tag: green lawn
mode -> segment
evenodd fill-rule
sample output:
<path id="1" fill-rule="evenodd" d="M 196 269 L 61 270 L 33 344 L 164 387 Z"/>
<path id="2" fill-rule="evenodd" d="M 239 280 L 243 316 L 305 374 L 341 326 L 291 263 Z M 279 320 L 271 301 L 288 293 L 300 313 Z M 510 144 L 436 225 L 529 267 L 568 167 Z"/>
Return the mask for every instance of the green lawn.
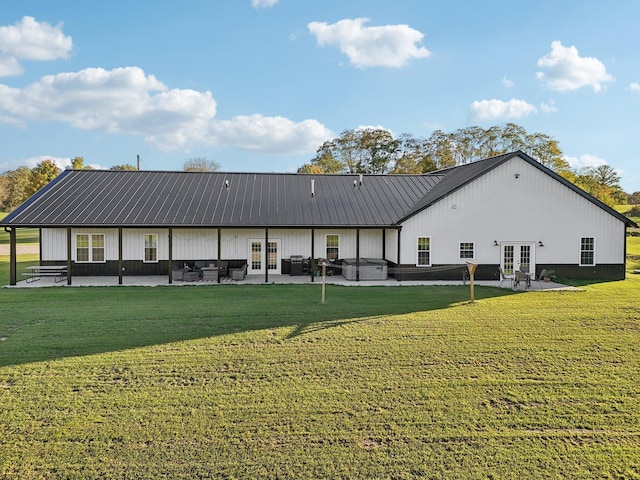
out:
<path id="1" fill-rule="evenodd" d="M 630 275 L 629 280 L 590 285 L 581 292 L 514 292 L 489 288 L 476 288 L 476 304 L 467 304 L 468 287 L 327 287 L 327 305 L 320 305 L 320 286 L 231 285 L 190 287 L 1 289 L 0 298 L 0 478 L 640 478 L 640 277 Z"/>
<path id="2" fill-rule="evenodd" d="M 17 230 L 16 239 L 18 243 L 39 243 L 39 230 L 34 228 L 21 228 Z M 3 230 L 5 229 L 0 227 L 0 244 L 9 244 L 9 234 Z M 8 214 L 5 212 L 0 212 L 0 220 Z"/>
<path id="3" fill-rule="evenodd" d="M 626 281 L 587 284 L 581 292 L 524 292 L 476 287 L 476 304 L 468 304 L 469 287 L 327 287 L 327 305 L 320 305 L 320 285 L 228 285 L 138 288 L 132 287 L 0 289 L 0 478 L 546 478 L 640 478 L 640 275 L 629 274 Z M 628 237 L 628 272 L 640 268 L 640 237 Z M 7 257 L 0 258 L 0 278 L 8 278 Z M 19 257 L 22 266 L 38 260 L 37 256 Z"/>

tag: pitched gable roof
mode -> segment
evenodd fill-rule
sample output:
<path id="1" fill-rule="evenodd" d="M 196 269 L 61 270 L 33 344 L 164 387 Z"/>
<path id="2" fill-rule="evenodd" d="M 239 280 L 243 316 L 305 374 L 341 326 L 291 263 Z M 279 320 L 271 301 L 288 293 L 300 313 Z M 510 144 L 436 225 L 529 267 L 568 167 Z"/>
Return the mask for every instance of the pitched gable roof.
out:
<path id="1" fill-rule="evenodd" d="M 5 225 L 32 227 L 56 227 L 73 226 L 96 227 L 287 227 L 394 227 L 509 160 L 518 156 L 629 226 L 638 226 L 633 222 L 522 152 L 513 152 L 423 175 L 328 175 L 259 173 L 120 171 L 80 170 L 67 170 L 0 222 Z"/>
<path id="2" fill-rule="evenodd" d="M 359 175 L 318 175 L 298 174 L 119 171 L 76 170 L 63 172 L 57 179 L 3 220 L 2 223 L 20 226 L 154 226 L 295 227 L 340 226 L 377 227 L 393 226 L 399 217 L 426 194 L 441 179 L 442 175 L 363 175 L 361 184 Z"/>
<path id="3" fill-rule="evenodd" d="M 615 217 L 630 227 L 638 227 L 634 222 L 597 199 L 561 176 L 524 153 L 520 151 L 508 153 L 439 171 L 445 177 L 406 213 L 402 217 L 399 221 L 403 221 L 427 208 L 448 195 L 456 191 L 497 167 L 516 157 L 521 159 L 550 176 L 579 195 Z"/>

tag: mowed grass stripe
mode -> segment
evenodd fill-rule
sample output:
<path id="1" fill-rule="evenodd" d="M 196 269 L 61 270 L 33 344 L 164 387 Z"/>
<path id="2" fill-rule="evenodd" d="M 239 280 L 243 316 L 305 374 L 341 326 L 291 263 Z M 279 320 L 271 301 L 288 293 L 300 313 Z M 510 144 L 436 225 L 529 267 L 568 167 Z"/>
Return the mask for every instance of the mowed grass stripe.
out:
<path id="1" fill-rule="evenodd" d="M 191 478 L 200 476 L 243 478 L 473 478 L 633 478 L 640 469 L 639 309 L 633 300 L 640 283 L 634 279 L 588 286 L 581 292 L 516 294 L 498 289 L 476 288 L 477 304 L 467 304 L 468 287 L 328 288 L 326 305 L 320 305 L 319 286 L 226 286 L 171 288 L 85 288 L 0 291 L 2 308 L 11 315 L 1 320 L 0 369 L 0 474 L 8 477 L 121 478 Z"/>

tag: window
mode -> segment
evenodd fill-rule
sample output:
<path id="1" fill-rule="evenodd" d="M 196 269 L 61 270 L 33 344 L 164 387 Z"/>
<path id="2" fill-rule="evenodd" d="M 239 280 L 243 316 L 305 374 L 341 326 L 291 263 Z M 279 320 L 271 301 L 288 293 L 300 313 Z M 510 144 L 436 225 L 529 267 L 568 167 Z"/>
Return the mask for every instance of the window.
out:
<path id="1" fill-rule="evenodd" d="M 77 250 L 76 255 L 76 262 L 90 262 L 89 251 L 90 239 L 90 235 L 86 234 L 76 235 L 76 246 Z"/>
<path id="2" fill-rule="evenodd" d="M 474 243 L 472 242 L 461 242 L 460 245 L 460 259 L 473 259 L 474 257 Z"/>
<path id="3" fill-rule="evenodd" d="M 339 235 L 335 234 L 326 235 L 326 259 L 330 261 L 336 261 L 339 257 Z"/>
<path id="4" fill-rule="evenodd" d="M 80 263 L 101 262 L 105 262 L 105 239 L 104 234 L 78 234 L 76 237 L 76 261 Z"/>
<path id="5" fill-rule="evenodd" d="M 157 251 L 157 234 L 144 234 L 144 241 L 145 245 L 144 250 L 144 262 L 158 262 Z"/>
<path id="6" fill-rule="evenodd" d="M 580 261 L 580 265 L 595 265 L 595 239 L 592 237 L 582 237 L 581 240 Z"/>
<path id="7" fill-rule="evenodd" d="M 417 252 L 418 261 L 417 264 L 419 266 L 431 266 L 430 257 L 430 237 L 418 237 Z"/>

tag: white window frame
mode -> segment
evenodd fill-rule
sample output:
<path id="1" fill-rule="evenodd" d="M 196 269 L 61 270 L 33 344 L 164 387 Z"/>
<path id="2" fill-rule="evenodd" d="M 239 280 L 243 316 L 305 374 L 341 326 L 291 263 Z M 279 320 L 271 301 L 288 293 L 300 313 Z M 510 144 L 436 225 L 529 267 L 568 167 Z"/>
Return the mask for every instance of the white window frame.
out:
<path id="1" fill-rule="evenodd" d="M 75 251 L 76 257 L 75 259 L 76 263 L 106 263 L 106 237 L 104 233 L 76 233 L 75 238 L 76 242 L 75 247 Z M 80 247 L 78 245 L 78 237 L 85 236 L 88 238 L 88 246 L 83 248 L 88 248 L 87 260 L 80 260 L 79 258 L 78 251 Z M 101 249 L 102 251 L 102 260 L 94 260 L 94 250 Z M 94 247 L 94 237 L 102 237 L 102 247 Z"/>
<path id="2" fill-rule="evenodd" d="M 337 248 L 336 259 L 340 259 L 340 236 L 341 235 L 332 233 L 330 234 L 326 234 L 325 237 L 325 258 L 329 259 L 328 251 L 328 248 Z M 336 237 L 337 239 L 337 245 L 336 247 L 328 245 L 328 237 L 332 236 L 330 237 Z"/>
<path id="3" fill-rule="evenodd" d="M 473 242 L 459 242 L 459 259 L 464 260 L 475 259 L 475 243 Z M 471 255 L 472 256 L 462 256 L 463 250 L 463 245 L 465 245 L 470 246 L 470 250 L 469 248 L 465 249 L 466 252 L 470 251 Z"/>
<path id="4" fill-rule="evenodd" d="M 158 263 L 158 235 L 155 233 L 145 233 L 143 236 L 143 263 Z M 149 247 L 155 249 L 155 260 L 147 260 L 147 237 L 153 237 L 154 242 L 153 243 L 154 247 Z"/>
<path id="5" fill-rule="evenodd" d="M 428 267 L 432 265 L 431 236 L 418 236 L 416 243 L 416 265 L 420 267 Z M 428 263 L 426 264 L 420 263 L 420 252 L 428 252 Z M 428 239 L 428 250 L 420 250 L 420 243 L 421 239 Z"/>
<path id="6" fill-rule="evenodd" d="M 596 257 L 595 259 L 596 251 L 596 238 L 591 236 L 581 236 L 580 238 L 580 242 L 579 265 L 582 266 L 596 266 Z M 583 263 L 583 253 L 590 253 L 592 257 L 592 263 Z M 583 241 L 590 238 L 592 245 L 592 249 L 583 249 Z"/>

